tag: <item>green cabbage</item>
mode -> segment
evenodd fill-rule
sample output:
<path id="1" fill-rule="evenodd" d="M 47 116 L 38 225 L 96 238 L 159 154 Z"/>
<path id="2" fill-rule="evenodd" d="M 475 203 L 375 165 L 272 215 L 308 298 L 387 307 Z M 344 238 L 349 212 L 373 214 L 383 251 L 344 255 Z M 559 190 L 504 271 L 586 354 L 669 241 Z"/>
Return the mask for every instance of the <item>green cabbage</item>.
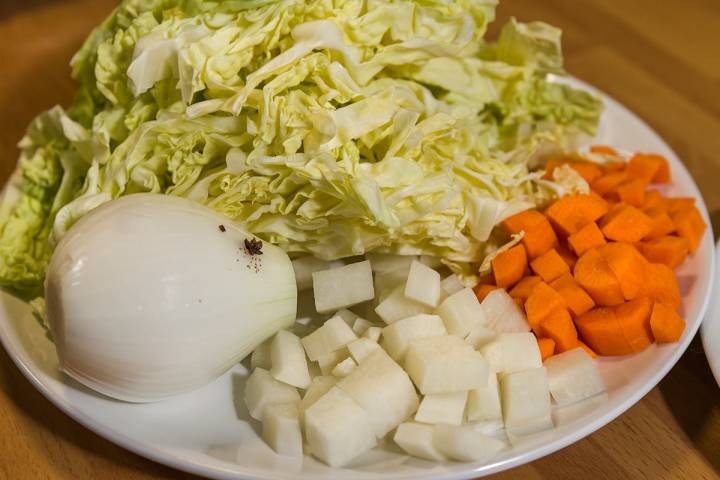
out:
<path id="1" fill-rule="evenodd" d="M 548 80 L 548 73 L 563 73 L 559 30 L 544 24 L 508 22 L 495 44 L 482 40 L 497 0 L 278 0 L 272 1 L 126 0 L 94 31 L 72 61 L 72 72 L 80 88 L 67 114 L 58 106 L 36 118 L 21 143 L 21 159 L 0 208 L 0 285 L 28 297 L 41 293 L 45 267 L 55 244 L 76 221 L 93 208 L 118 196 L 141 192 L 157 192 L 188 197 L 244 224 L 249 230 L 293 254 L 310 253 L 327 260 L 373 251 L 440 256 L 455 270 L 467 274 L 503 242 L 492 230 L 503 218 L 549 199 L 558 189 L 528 167 L 538 150 L 566 146 L 582 133 L 593 134 L 602 106 L 593 95 Z"/>

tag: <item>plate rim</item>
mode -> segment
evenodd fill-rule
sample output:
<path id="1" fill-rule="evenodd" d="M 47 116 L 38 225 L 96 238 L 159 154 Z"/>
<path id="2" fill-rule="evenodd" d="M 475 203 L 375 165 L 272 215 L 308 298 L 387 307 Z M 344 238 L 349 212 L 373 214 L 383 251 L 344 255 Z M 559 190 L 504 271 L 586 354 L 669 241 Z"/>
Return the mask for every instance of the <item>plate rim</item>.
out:
<path id="1" fill-rule="evenodd" d="M 702 325 L 706 323 L 706 317 L 713 292 L 718 285 L 716 260 L 718 253 L 713 246 L 710 250 L 709 279 L 698 313 L 700 319 L 676 346 L 666 362 L 647 381 L 611 410 L 562 436 L 528 452 L 522 453 L 508 459 L 479 466 L 470 466 L 466 469 L 446 472 L 401 472 L 391 477 L 395 479 L 425 479 L 450 480 L 469 479 L 501 472 L 533 461 L 558 451 L 586 437 L 614 420 L 626 412 L 658 384 L 677 363 Z M 32 369 L 21 360 L 23 356 L 11 343 L 5 328 L 0 328 L 0 342 L 15 365 L 37 390 L 57 408 L 92 432 L 135 454 L 177 470 L 206 477 L 224 480 L 236 480 L 240 478 L 265 479 L 283 479 L 288 477 L 273 471 L 260 476 L 256 473 L 244 472 L 219 465 L 228 462 L 217 460 L 211 465 L 207 465 L 197 459 L 185 459 L 178 455 L 162 449 L 149 442 L 138 442 L 106 425 L 95 420 L 74 404 L 57 395 L 39 379 Z M 655 141 L 673 154 L 690 180 L 688 193 L 699 200 L 698 206 L 708 226 L 705 236 L 710 235 L 712 240 L 712 227 L 706 204 L 694 179 L 677 154 L 657 132 L 641 117 L 605 92 L 578 78 L 569 75 L 559 80 L 585 89 L 601 97 L 603 101 L 636 120 L 653 136 Z M 328 478 L 322 474 L 306 474 L 305 478 Z"/>

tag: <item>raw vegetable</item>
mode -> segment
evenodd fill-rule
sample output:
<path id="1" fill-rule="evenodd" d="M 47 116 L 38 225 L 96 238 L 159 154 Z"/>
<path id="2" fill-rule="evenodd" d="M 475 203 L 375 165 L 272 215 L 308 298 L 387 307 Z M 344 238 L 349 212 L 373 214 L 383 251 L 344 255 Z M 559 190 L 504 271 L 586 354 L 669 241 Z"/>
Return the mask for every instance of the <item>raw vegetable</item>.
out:
<path id="1" fill-rule="evenodd" d="M 495 339 L 478 349 L 488 363 L 491 371 L 496 372 L 501 375 L 505 373 L 511 373 L 534 368 L 540 367 L 542 363 L 540 352 L 534 335 L 529 332 L 524 333 L 511 333 L 501 334 Z"/>
<path id="2" fill-rule="evenodd" d="M 517 245 L 494 257 L 491 264 L 496 286 L 502 288 L 509 288 L 522 279 L 526 272 L 527 266 L 527 255 L 525 249 L 522 245 Z"/>
<path id="3" fill-rule="evenodd" d="M 539 276 L 526 276 L 512 289 L 509 293 L 511 297 L 523 300 L 527 300 L 536 286 L 543 281 Z"/>
<path id="4" fill-rule="evenodd" d="M 605 237 L 595 222 L 590 222 L 568 237 L 568 243 L 577 256 L 582 256 L 587 251 L 591 249 L 600 247 L 606 243 Z"/>
<path id="5" fill-rule="evenodd" d="M 679 340 L 685 327 L 685 321 L 678 315 L 674 306 L 655 301 L 650 319 L 650 326 L 655 340 L 659 343 L 675 342 Z"/>
<path id="6" fill-rule="evenodd" d="M 295 335 L 285 330 L 280 330 L 275 336 L 270 345 L 271 365 L 270 373 L 275 379 L 301 389 L 305 389 L 309 385 L 311 380 L 306 359 L 304 350 L 299 338 Z"/>
<path id="7" fill-rule="evenodd" d="M 606 201 L 596 194 L 593 193 L 585 195 L 566 195 L 555 202 L 547 209 L 545 213 L 550 221 L 556 228 L 567 236 L 575 233 L 588 224 L 596 221 L 605 215 L 608 211 L 609 207 Z"/>
<path id="8" fill-rule="evenodd" d="M 459 425 L 463 422 L 464 418 L 465 409 L 468 397 L 468 390 L 458 392 L 431 394 L 425 395 L 422 400 L 415 415 L 415 421 L 423 423 L 434 424 L 440 424 Z"/>
<path id="9" fill-rule="evenodd" d="M 540 322 L 539 330 L 542 337 L 546 337 L 552 339 L 555 343 L 555 350 L 561 353 L 574 348 L 578 347 L 578 337 L 577 332 L 571 317 L 567 309 L 563 308 L 556 308 Z"/>
<path id="10" fill-rule="evenodd" d="M 551 249 L 531 262 L 531 269 L 545 282 L 549 283 L 558 278 L 570 272 L 568 265 L 558 253 L 555 249 Z"/>
<path id="11" fill-rule="evenodd" d="M 478 387 L 469 391 L 467 400 L 466 415 L 469 422 L 494 420 L 501 419 L 502 415 L 498 385 L 497 375 L 494 371 L 490 371 L 487 385 Z"/>
<path id="12" fill-rule="evenodd" d="M 599 373 L 596 362 L 581 348 L 576 348 L 554 356 L 544 363 L 547 373 L 550 392 L 556 403 L 561 406 L 575 403 L 599 394 L 605 391 L 605 385 Z"/>
<path id="13" fill-rule="evenodd" d="M 641 240 L 652 230 L 652 220 L 645 214 L 637 208 L 630 205 L 624 205 L 613 210 L 610 214 L 605 216 L 600 224 L 603 233 L 607 239 L 620 242 L 635 243 Z"/>
<path id="14" fill-rule="evenodd" d="M 375 294 L 370 262 L 366 260 L 333 269 L 312 272 L 314 296 L 316 309 L 319 313 L 326 313 L 361 303 L 373 299 Z M 348 288 L 351 284 L 352 288 Z"/>
<path id="15" fill-rule="evenodd" d="M 303 446 L 298 407 L 296 403 L 270 405 L 265 408 L 262 420 L 262 437 L 274 451 L 281 455 L 301 457 L 303 454 Z"/>
<path id="16" fill-rule="evenodd" d="M 551 411 L 551 403 L 547 371 L 544 367 L 539 367 L 508 373 L 500 376 L 500 388 L 502 403 L 503 418 L 506 427 L 525 427 L 546 423 Z"/>
<path id="17" fill-rule="evenodd" d="M 539 349 L 541 354 L 541 358 L 543 362 L 548 358 L 554 355 L 555 351 L 555 341 L 550 338 L 538 338 L 537 340 Z"/>
<path id="18" fill-rule="evenodd" d="M 438 272 L 418 261 L 414 260 L 410 267 L 404 290 L 405 297 L 425 305 L 432 308 L 437 307 L 441 292 L 441 278 Z"/>
<path id="19" fill-rule="evenodd" d="M 439 451 L 451 459 L 462 462 L 481 462 L 486 461 L 494 456 L 505 447 L 505 443 L 500 440 L 484 435 L 477 431 L 467 426 L 456 426 L 444 424 L 434 426 L 434 443 Z"/>
<path id="20" fill-rule="evenodd" d="M 295 388 L 289 385 L 276 380 L 271 375 L 268 371 L 261 368 L 256 368 L 246 382 L 244 393 L 245 404 L 247 405 L 251 417 L 260 420 L 263 418 L 266 408 L 271 405 L 284 404 L 292 404 L 300 402 L 300 396 Z"/>
<path id="21" fill-rule="evenodd" d="M 434 426 L 429 424 L 425 424 L 414 422 L 405 422 L 398 426 L 393 439 L 395 443 L 399 446 L 407 453 L 416 457 L 432 461 L 443 461 L 447 458 L 436 448 L 434 440 Z"/>
<path id="22" fill-rule="evenodd" d="M 518 234 L 523 233 L 522 242 L 527 252 L 528 258 L 533 259 L 545 253 L 556 246 L 558 242 L 557 237 L 546 217 L 542 213 L 532 210 L 527 210 L 510 217 L 503 221 L 503 225 L 507 232 L 511 234 Z"/>
<path id="23" fill-rule="evenodd" d="M 447 332 L 441 318 L 436 315 L 421 314 L 402 319 L 384 328 L 382 334 L 382 340 L 381 345 L 393 359 L 399 362 L 403 362 L 409 346 L 412 341 L 416 339 L 446 335 Z"/>
<path id="24" fill-rule="evenodd" d="M 485 325 L 487 322 L 486 315 L 480 304 L 476 295 L 471 289 L 466 288 L 450 296 L 439 305 L 435 313 L 441 317 L 449 334 L 465 337 L 470 331 L 474 324 Z"/>

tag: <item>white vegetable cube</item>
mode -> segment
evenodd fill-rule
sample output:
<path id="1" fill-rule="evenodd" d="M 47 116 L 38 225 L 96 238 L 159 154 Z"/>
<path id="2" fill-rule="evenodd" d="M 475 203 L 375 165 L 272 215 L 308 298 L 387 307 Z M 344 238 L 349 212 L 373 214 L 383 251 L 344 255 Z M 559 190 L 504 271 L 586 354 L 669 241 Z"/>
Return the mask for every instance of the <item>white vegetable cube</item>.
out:
<path id="1" fill-rule="evenodd" d="M 415 415 L 415 421 L 424 423 L 435 424 L 444 424 L 459 425 L 463 422 L 466 403 L 468 396 L 468 391 L 437 394 L 429 394 L 424 396 Z"/>
<path id="2" fill-rule="evenodd" d="M 375 324 L 365 319 L 358 316 L 354 321 L 352 327 L 353 332 L 358 336 L 362 336 L 366 332 L 368 328 L 372 327 Z"/>
<path id="3" fill-rule="evenodd" d="M 378 303 L 384 300 L 397 288 L 405 285 L 407 278 L 408 270 L 399 270 L 381 274 L 376 274 L 374 278 L 374 286 L 376 295 L 376 299 Z"/>
<path id="4" fill-rule="evenodd" d="M 449 296 L 454 294 L 464 289 L 465 287 L 461 282 L 459 277 L 455 274 L 452 274 L 447 277 L 441 281 L 441 288 L 446 295 Z"/>
<path id="5" fill-rule="evenodd" d="M 412 262 L 405 286 L 404 293 L 407 298 L 416 301 L 429 307 L 435 308 L 437 306 L 441 291 L 441 281 L 440 274 L 436 271 L 417 260 Z"/>
<path id="6" fill-rule="evenodd" d="M 520 427 L 528 427 L 544 421 L 551 414 L 551 404 L 548 378 L 546 369 L 542 367 L 501 375 L 500 380 L 500 389 L 504 422 L 507 428 Z"/>
<path id="7" fill-rule="evenodd" d="M 301 389 L 307 388 L 311 379 L 304 350 L 299 337 L 285 330 L 280 330 L 275 336 L 270 346 L 271 360 L 272 366 L 270 372 L 275 379 Z"/>
<path id="8" fill-rule="evenodd" d="M 370 300 L 375 296 L 370 261 L 364 261 L 337 268 L 313 272 L 312 276 L 316 310 L 320 313 L 326 313 Z"/>
<path id="9" fill-rule="evenodd" d="M 347 309 L 339 309 L 332 317 L 339 316 L 352 328 L 356 319 L 360 317 L 353 312 Z"/>
<path id="10" fill-rule="evenodd" d="M 342 466 L 354 458 L 370 449 L 376 445 L 376 439 L 372 429 L 369 415 L 345 392 L 335 386 L 319 399 L 305 411 L 305 421 L 306 437 L 313 455 L 329 465 L 335 467 Z"/>
<path id="11" fill-rule="evenodd" d="M 465 342 L 472 346 L 473 348 L 478 349 L 497 338 L 497 333 L 486 326 L 478 324 L 472 326 L 469 333 L 465 338 Z"/>
<path id="12" fill-rule="evenodd" d="M 384 328 L 382 334 L 382 346 L 390 355 L 394 359 L 399 362 L 403 361 L 409 345 L 412 340 L 422 338 L 446 335 L 447 332 L 441 318 L 437 315 L 421 314 L 399 320 Z"/>
<path id="13" fill-rule="evenodd" d="M 351 358 L 349 357 L 338 363 L 332 370 L 331 372 L 335 377 L 343 378 L 347 376 L 354 371 L 357 366 L 356 362 Z"/>
<path id="14" fill-rule="evenodd" d="M 383 329 L 381 327 L 373 326 L 374 327 L 369 327 L 363 335 L 363 338 L 366 338 L 371 340 L 375 342 L 379 342 L 382 332 Z"/>
<path id="15" fill-rule="evenodd" d="M 503 289 L 497 289 L 490 292 L 485 298 L 481 304 L 485 313 L 487 322 L 487 326 L 497 332 L 504 333 L 527 332 L 531 330 L 531 328 L 524 313 L 507 292 Z"/>
<path id="16" fill-rule="evenodd" d="M 312 274 L 317 271 L 326 270 L 330 268 L 330 263 L 312 256 L 303 256 L 292 261 L 297 287 L 299 291 L 305 290 L 311 288 L 313 285 Z"/>
<path id="17" fill-rule="evenodd" d="M 302 338 L 301 342 L 309 359 L 313 361 L 340 349 L 357 338 L 354 332 L 340 316 L 335 316 L 326 321 L 322 326 L 310 334 Z"/>
<path id="18" fill-rule="evenodd" d="M 565 405 L 577 402 L 604 392 L 605 386 L 598 369 L 596 362 L 581 348 L 577 348 L 553 356 L 545 361 L 544 365 L 547 370 L 550 391 L 553 398 L 558 405 Z"/>
<path id="19" fill-rule="evenodd" d="M 360 363 L 375 351 L 381 348 L 377 342 L 367 338 L 360 338 L 347 345 L 347 348 L 352 358 L 356 363 Z"/>
<path id="20" fill-rule="evenodd" d="M 456 336 L 448 335 L 414 340 L 410 343 L 405 360 L 405 368 L 415 384 L 423 394 L 446 393 L 469 390 L 488 384 L 488 365 L 483 356 Z"/>
<path id="21" fill-rule="evenodd" d="M 495 420 L 502 418 L 502 412 L 498 386 L 497 373 L 490 371 L 488 378 L 488 384 L 469 391 L 466 411 L 467 421 L 472 422 Z"/>
<path id="22" fill-rule="evenodd" d="M 266 407 L 270 405 L 300 402 L 300 396 L 296 388 L 282 382 L 275 380 L 267 370 L 257 367 L 249 377 L 246 383 L 244 394 L 245 402 L 251 417 L 258 420 L 262 419 Z"/>
<path id="23" fill-rule="evenodd" d="M 337 386 L 346 393 L 367 412 L 371 426 L 377 437 L 382 437 L 401 423 L 406 420 L 416 411 L 418 404 L 418 398 L 414 387 L 406 372 L 381 349 L 366 358 L 351 374 L 340 381 Z"/>
<path id="24" fill-rule="evenodd" d="M 257 346 L 251 355 L 250 365 L 252 370 L 259 368 L 270 370 L 272 364 L 271 360 L 270 345 L 273 339 L 270 339 Z"/>
<path id="25" fill-rule="evenodd" d="M 393 438 L 396 444 L 407 453 L 415 457 L 432 461 L 442 461 L 446 460 L 445 456 L 438 451 L 434 444 L 434 428 L 432 425 L 413 422 L 406 422 L 399 425 Z"/>
<path id="26" fill-rule="evenodd" d="M 486 325 L 485 314 L 473 290 L 469 288 L 465 288 L 444 300 L 436 310 L 435 313 L 441 317 L 449 333 L 464 338 L 470 331 L 474 325 Z"/>
<path id="27" fill-rule="evenodd" d="M 390 273 L 398 272 L 403 275 L 403 278 L 407 277 L 408 272 L 411 264 L 417 257 L 412 255 L 403 255 L 376 253 L 372 252 L 365 255 L 366 259 L 371 262 L 372 271 L 379 276 L 380 276 Z"/>
<path id="28" fill-rule="evenodd" d="M 330 375 L 335 366 L 348 357 L 349 354 L 346 348 L 342 348 L 342 349 L 322 356 L 318 358 L 317 363 L 322 375 Z"/>
<path id="29" fill-rule="evenodd" d="M 479 350 L 489 363 L 491 369 L 499 373 L 510 373 L 533 368 L 537 368 L 542 366 L 541 356 L 536 338 L 531 331 L 524 333 L 507 333 L 498 335 L 497 338 L 480 347 Z"/>
<path id="30" fill-rule="evenodd" d="M 265 408 L 262 421 L 262 437 L 269 446 L 277 453 L 281 455 L 302 457 L 303 453 L 303 442 L 298 407 L 296 403 L 291 403 L 287 404 L 281 404 L 271 405 Z"/>
<path id="31" fill-rule="evenodd" d="M 430 313 L 431 308 L 406 297 L 404 293 L 404 285 L 400 285 L 394 290 L 375 308 L 375 311 L 382 320 L 388 324 L 393 323 L 398 320 L 412 316 L 425 313 Z"/>
<path id="32" fill-rule="evenodd" d="M 320 375 L 313 378 L 304 395 L 300 404 L 300 408 L 303 412 L 311 406 L 334 386 L 336 385 L 339 380 L 337 377 L 330 375 Z"/>
<path id="33" fill-rule="evenodd" d="M 464 462 L 486 462 L 492 458 L 505 447 L 505 443 L 495 438 L 486 436 L 469 426 L 458 426 L 441 424 L 434 427 L 434 444 L 438 451 L 453 460 Z"/>

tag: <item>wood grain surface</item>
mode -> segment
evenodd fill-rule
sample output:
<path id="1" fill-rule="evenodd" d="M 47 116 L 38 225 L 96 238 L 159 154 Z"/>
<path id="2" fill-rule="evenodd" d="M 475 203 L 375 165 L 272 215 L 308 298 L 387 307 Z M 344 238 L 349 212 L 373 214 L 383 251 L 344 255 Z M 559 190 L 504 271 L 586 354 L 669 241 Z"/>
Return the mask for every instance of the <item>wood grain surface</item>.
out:
<path id="1" fill-rule="evenodd" d="M 498 12 L 501 20 L 513 15 L 522 20 L 542 19 L 563 28 L 567 70 L 617 98 L 651 124 L 676 150 L 695 177 L 711 211 L 716 231 L 720 213 L 720 6 L 719 0 L 503 0 Z M 659 386 L 624 415 L 582 441 L 538 461 L 491 477 L 498 480 L 523 479 L 720 479 L 720 392 L 711 375 L 698 338 Z M 56 104 L 67 104 L 75 89 L 69 77 L 68 61 L 92 27 L 113 9 L 114 0 L 0 0 L 0 180 L 4 181 L 13 168 L 18 153 L 15 146 L 33 115 Z M 143 459 L 116 446 L 85 429 L 51 405 L 25 379 L 0 348 L 0 480 L 49 479 L 186 479 L 197 478 Z"/>

